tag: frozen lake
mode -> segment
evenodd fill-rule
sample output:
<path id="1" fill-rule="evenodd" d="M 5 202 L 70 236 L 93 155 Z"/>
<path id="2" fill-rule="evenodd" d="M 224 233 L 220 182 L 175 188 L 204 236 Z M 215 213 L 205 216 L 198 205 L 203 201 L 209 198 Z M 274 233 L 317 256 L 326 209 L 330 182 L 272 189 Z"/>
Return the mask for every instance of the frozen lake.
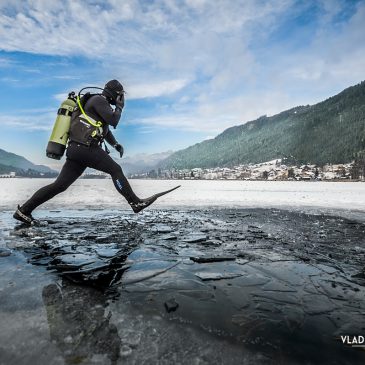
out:
<path id="1" fill-rule="evenodd" d="M 183 185 L 180 189 L 158 200 L 153 206 L 154 208 L 193 209 L 206 207 L 247 208 L 268 208 L 273 207 L 287 209 L 302 210 L 310 212 L 320 212 L 339 213 L 345 215 L 357 216 L 361 218 L 365 218 L 365 183 L 359 182 L 293 182 L 285 181 L 281 182 L 265 181 L 220 181 L 130 180 L 132 186 L 139 197 L 146 197 L 179 184 Z M 116 191 L 110 179 L 80 179 L 65 192 L 43 205 L 42 208 L 47 209 L 75 208 L 80 209 L 99 209 L 114 208 L 128 209 L 126 202 Z M 39 188 L 52 182 L 52 179 L 0 179 L 0 208 L 4 210 L 13 209 L 17 204 L 21 204 Z"/>
<path id="2" fill-rule="evenodd" d="M 48 223 L 25 228 L 11 217 L 17 203 L 22 203 L 38 189 L 53 181 L 42 179 L 0 179 L 0 264 L 3 269 L 0 278 L 0 320 L 2 324 L 0 364 L 124 364 L 259 364 L 364 364 L 363 352 L 349 349 L 341 343 L 340 336 L 347 333 L 362 333 L 365 308 L 365 282 L 363 277 L 365 214 L 365 183 L 218 181 L 131 180 L 132 185 L 141 198 L 180 184 L 181 188 L 166 196 L 140 214 L 134 214 L 115 189 L 111 180 L 79 180 L 67 191 L 35 211 L 35 217 Z M 304 214 L 300 212 L 325 213 L 356 218 L 361 222 L 318 214 Z M 94 285 L 104 290 L 95 290 Z"/>

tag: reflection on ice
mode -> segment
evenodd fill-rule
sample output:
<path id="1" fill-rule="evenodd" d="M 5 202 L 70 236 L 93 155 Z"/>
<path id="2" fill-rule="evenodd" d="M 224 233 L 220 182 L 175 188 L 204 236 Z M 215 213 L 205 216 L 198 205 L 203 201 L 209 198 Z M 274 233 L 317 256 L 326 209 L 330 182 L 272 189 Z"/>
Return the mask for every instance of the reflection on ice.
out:
<path id="1" fill-rule="evenodd" d="M 86 287 L 75 287 L 64 280 L 61 285 L 51 284 L 43 288 L 42 296 L 44 304 L 46 309 L 51 341 L 54 342 L 61 352 L 66 364 L 83 364 L 92 363 L 96 360 L 100 363 L 107 363 L 105 360 L 109 359 L 111 364 L 116 364 L 117 359 L 120 357 L 121 341 L 116 326 L 110 322 L 111 313 L 106 310 L 107 305 L 105 297 L 100 293 Z"/>

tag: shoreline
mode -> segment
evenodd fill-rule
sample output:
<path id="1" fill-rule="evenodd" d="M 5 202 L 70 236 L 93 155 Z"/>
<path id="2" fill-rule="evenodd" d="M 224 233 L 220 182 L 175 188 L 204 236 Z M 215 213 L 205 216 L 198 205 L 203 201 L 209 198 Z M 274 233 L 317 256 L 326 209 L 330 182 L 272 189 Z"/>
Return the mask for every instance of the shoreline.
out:
<path id="1" fill-rule="evenodd" d="M 301 180 L 290 180 L 286 179 L 280 180 L 256 179 L 166 179 L 160 178 L 162 179 L 150 178 L 130 178 L 129 176 L 128 180 L 153 181 L 182 181 L 180 182 L 187 181 L 218 181 L 222 182 L 224 181 L 253 182 L 304 182 L 308 183 L 329 182 L 341 182 L 350 183 L 361 182 L 365 182 L 365 180 L 355 179 L 329 179 L 317 180 L 313 179 L 309 180 L 305 179 Z M 44 179 L 53 180 L 57 178 L 57 176 L 53 177 L 8 177 L 0 177 L 0 182 L 2 178 L 3 180 L 13 179 L 23 179 L 40 180 Z M 107 176 L 105 177 L 81 177 L 77 180 L 107 180 L 111 178 Z"/>

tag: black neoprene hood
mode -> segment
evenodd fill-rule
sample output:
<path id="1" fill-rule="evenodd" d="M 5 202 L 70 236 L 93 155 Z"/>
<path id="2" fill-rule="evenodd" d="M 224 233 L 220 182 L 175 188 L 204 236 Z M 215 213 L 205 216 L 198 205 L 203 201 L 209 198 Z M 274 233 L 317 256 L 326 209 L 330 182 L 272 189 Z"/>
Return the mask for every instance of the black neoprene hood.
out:
<path id="1" fill-rule="evenodd" d="M 114 79 L 109 81 L 105 84 L 104 89 L 102 93 L 105 96 L 114 100 L 116 100 L 117 96 L 123 92 L 124 90 L 122 85 L 119 81 Z"/>

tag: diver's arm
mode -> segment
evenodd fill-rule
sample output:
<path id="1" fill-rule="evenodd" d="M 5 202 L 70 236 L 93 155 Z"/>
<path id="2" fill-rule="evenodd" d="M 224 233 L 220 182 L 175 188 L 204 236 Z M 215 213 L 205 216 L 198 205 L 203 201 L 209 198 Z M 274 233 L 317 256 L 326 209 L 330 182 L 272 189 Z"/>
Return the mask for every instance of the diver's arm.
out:
<path id="1" fill-rule="evenodd" d="M 93 101 L 93 106 L 96 113 L 102 118 L 104 122 L 116 128 L 119 122 L 121 116 L 122 110 L 123 109 L 118 106 L 117 105 L 114 111 L 113 109 L 108 102 L 104 97 L 100 96 L 101 97 L 96 98 Z"/>
<path id="2" fill-rule="evenodd" d="M 108 130 L 107 134 L 105 136 L 105 141 L 109 144 L 114 147 L 114 146 L 118 144 L 118 143 L 114 136 L 110 130 Z"/>
<path id="3" fill-rule="evenodd" d="M 120 156 L 121 159 L 124 153 L 124 150 L 122 145 L 117 142 L 114 136 L 110 130 L 108 130 L 108 132 L 105 137 L 106 142 L 112 146 L 119 152 Z"/>

